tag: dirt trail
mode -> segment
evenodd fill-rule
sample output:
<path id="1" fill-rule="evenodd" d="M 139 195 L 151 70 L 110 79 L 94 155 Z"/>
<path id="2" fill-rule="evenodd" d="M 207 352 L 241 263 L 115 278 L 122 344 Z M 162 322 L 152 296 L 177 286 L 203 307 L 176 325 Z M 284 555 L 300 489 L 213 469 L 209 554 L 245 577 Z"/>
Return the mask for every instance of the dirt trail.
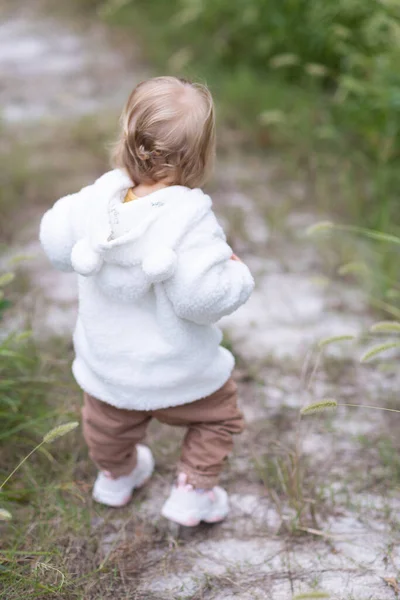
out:
<path id="1" fill-rule="evenodd" d="M 125 576 L 120 595 L 155 599 L 202 598 L 211 600 L 248 599 L 291 600 L 294 595 L 311 589 L 324 591 L 337 600 L 392 600 L 396 594 L 383 578 L 398 577 L 400 566 L 398 521 L 400 502 L 385 484 L 387 474 L 374 447 L 377 440 L 392 435 L 391 421 L 381 413 L 359 412 L 343 409 L 335 416 L 298 421 L 298 411 L 304 403 L 330 396 L 342 401 L 387 405 L 396 384 L 392 376 L 356 364 L 360 349 L 355 345 L 332 346 L 308 390 L 307 386 L 316 358 L 310 353 L 319 339 L 344 333 L 361 334 L 369 321 L 360 293 L 341 283 L 320 284 L 321 262 L 318 250 L 302 233 L 316 218 L 306 210 L 302 190 L 292 184 L 278 188 L 274 183 L 276 168 L 262 159 L 231 152 L 221 160 L 213 186 L 216 209 L 238 254 L 252 267 L 258 286 L 250 302 L 233 316 L 224 320 L 227 337 L 239 359 L 238 377 L 249 430 L 238 442 L 223 481 L 232 497 L 232 516 L 220 526 L 184 532 L 169 532 L 170 543 L 155 543 L 146 547 L 146 560 L 133 589 Z M 42 127 L 42 118 L 73 120 L 105 108 L 117 112 L 133 82 L 143 76 L 143 68 L 127 60 L 99 24 L 79 32 L 59 20 L 40 17 L 31 8 L 30 13 L 10 14 L 0 27 L 0 75 L 6 83 L 0 91 L 4 119 L 11 128 Z M 71 334 L 76 312 L 75 277 L 54 272 L 43 257 L 36 241 L 39 214 L 22 233 L 10 254 L 26 251 L 34 256 L 29 268 L 31 292 L 36 297 L 35 332 L 41 338 Z M 141 522 L 147 520 L 164 534 L 169 528 L 158 514 L 170 482 L 171 435 L 162 429 L 153 436 L 161 471 L 139 497 Z M 100 518 L 92 522 L 104 554 L 112 554 L 137 532 L 129 509 L 106 521 Z M 304 497 L 288 503 L 291 481 L 285 470 L 298 432 L 305 460 Z M 269 215 L 276 214 L 281 203 L 289 206 L 277 227 L 269 227 Z M 122 570 L 129 567 L 122 557 L 117 564 Z M 303 517 L 300 524 L 295 505 Z"/>

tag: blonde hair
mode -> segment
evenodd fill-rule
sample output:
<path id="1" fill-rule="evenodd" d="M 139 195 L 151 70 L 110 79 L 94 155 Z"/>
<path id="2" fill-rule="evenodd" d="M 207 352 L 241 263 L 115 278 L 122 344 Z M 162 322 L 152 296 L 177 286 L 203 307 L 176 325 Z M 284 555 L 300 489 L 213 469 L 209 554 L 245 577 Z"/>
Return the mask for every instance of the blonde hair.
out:
<path id="1" fill-rule="evenodd" d="M 183 185 L 191 188 L 200 186 L 205 180 L 213 164 L 215 153 L 215 117 L 214 106 L 211 94 L 206 86 L 173 77 L 164 76 L 150 79 L 139 84 L 132 92 L 120 118 L 121 128 L 120 138 L 115 146 L 112 158 L 113 166 L 125 169 L 135 184 L 156 182 L 164 180 L 171 184 Z"/>

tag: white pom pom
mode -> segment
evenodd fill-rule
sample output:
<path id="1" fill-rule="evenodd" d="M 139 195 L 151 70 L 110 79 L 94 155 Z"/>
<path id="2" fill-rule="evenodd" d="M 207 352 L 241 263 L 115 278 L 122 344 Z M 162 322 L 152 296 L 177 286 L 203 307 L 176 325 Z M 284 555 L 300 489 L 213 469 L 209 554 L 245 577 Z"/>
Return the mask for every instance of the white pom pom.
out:
<path id="1" fill-rule="evenodd" d="M 101 269 L 103 263 L 103 259 L 99 253 L 92 247 L 88 239 L 84 238 L 76 243 L 73 248 L 71 254 L 71 262 L 75 271 L 81 275 L 88 276 L 95 274 Z"/>
<path id="2" fill-rule="evenodd" d="M 153 251 L 143 260 L 142 265 L 143 271 L 151 282 L 162 282 L 172 276 L 175 270 L 177 259 L 176 253 L 171 249 L 167 247 L 161 247 Z"/>

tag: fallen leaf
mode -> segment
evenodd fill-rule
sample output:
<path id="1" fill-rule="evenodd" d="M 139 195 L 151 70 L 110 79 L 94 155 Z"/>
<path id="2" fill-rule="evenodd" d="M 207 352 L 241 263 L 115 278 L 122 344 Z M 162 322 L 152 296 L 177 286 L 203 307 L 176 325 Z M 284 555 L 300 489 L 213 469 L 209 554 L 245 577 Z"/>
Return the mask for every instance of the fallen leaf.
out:
<path id="1" fill-rule="evenodd" d="M 383 578 L 386 584 L 392 588 L 396 594 L 399 594 L 400 593 L 400 589 L 398 581 L 393 577 L 389 577 L 387 578 Z"/>

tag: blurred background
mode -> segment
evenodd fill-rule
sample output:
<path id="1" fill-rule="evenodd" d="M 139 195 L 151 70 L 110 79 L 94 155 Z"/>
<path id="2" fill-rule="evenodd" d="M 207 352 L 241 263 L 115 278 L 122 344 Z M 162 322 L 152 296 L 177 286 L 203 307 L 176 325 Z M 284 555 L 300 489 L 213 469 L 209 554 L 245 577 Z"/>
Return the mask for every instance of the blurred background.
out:
<path id="1" fill-rule="evenodd" d="M 3 479 L 53 425 L 79 418 L 80 396 L 70 374 L 72 331 L 76 313 L 76 281 L 52 270 L 42 255 L 37 239 L 40 216 L 55 200 L 88 184 L 109 168 L 108 152 L 117 132 L 119 114 L 130 90 L 143 78 L 168 73 L 208 83 L 214 96 L 218 115 L 218 162 L 209 190 L 233 248 L 252 267 L 258 286 L 250 305 L 225 324 L 225 343 L 236 355 L 249 430 L 226 477 L 226 484 L 252 509 L 234 509 L 234 525 L 221 533 L 253 560 L 251 552 L 240 546 L 241 519 L 269 501 L 247 537 L 276 535 L 277 543 L 292 542 L 311 530 L 320 532 L 328 521 L 340 536 L 345 517 L 352 527 L 368 503 L 369 522 L 382 532 L 379 538 L 364 530 L 364 547 L 378 548 L 379 564 L 394 565 L 391 547 L 398 543 L 398 506 L 381 505 L 400 489 L 400 448 L 395 419 L 355 414 L 337 421 L 320 419 L 301 450 L 294 438 L 300 404 L 329 395 L 398 408 L 398 362 L 395 354 L 369 370 L 358 365 L 359 348 L 312 354 L 321 338 L 353 334 L 363 346 L 373 341 L 367 330 L 373 320 L 400 320 L 400 2 L 396 0 L 159 0 L 0 0 L 0 421 L 0 472 Z M 132 586 L 142 590 L 140 598 L 202 598 L 205 584 L 180 597 L 177 581 L 151 588 L 152 579 L 161 580 L 160 554 L 170 557 L 171 535 L 155 516 L 172 474 L 179 436 L 157 427 L 151 434 L 160 470 L 156 483 L 137 500 L 150 524 L 125 512 L 118 522 L 89 503 L 93 471 L 79 434 L 75 432 L 33 456 L 2 491 L 0 504 L 14 516 L 0 545 L 0 577 L 4 577 L 4 598 L 132 599 Z M 355 587 L 356 598 L 394 598 L 398 565 Z M 307 584 L 318 591 L 320 583 L 299 577 L 294 583 L 267 581 L 273 598 L 290 599 Z M 320 584 L 337 598 L 349 598 L 353 588 L 332 574 Z M 306 536 L 295 550 L 309 562 L 325 551 Z M 126 559 L 126 538 L 113 536 L 123 528 L 136 542 Z M 221 596 L 209 594 L 203 598 L 227 598 L 231 583 L 220 581 Z M 197 552 L 205 534 L 182 541 Z M 365 497 L 371 490 L 379 500 L 380 516 Z M 260 597 L 256 589 L 242 599 L 262 598 L 267 580 L 261 580 Z M 396 343 L 400 323 L 381 342 Z M 370 555 L 356 573 L 369 574 Z M 319 574 L 330 570 L 329 562 L 314 565 Z M 104 569 L 104 585 L 96 579 L 99 563 Z M 326 224 L 307 236 L 311 226 L 321 221 Z M 129 557 L 139 566 L 129 572 Z M 140 589 L 142 570 L 149 577 Z M 175 570 L 174 557 L 165 570 Z M 254 574 L 259 551 L 254 549 Z M 382 584 L 385 575 L 395 584 Z"/>
<path id="2" fill-rule="evenodd" d="M 272 155 L 280 161 L 283 179 L 291 179 L 308 190 L 305 201 L 311 209 L 339 221 L 394 234 L 398 233 L 400 206 L 398 197 L 399 177 L 400 76 L 397 68 L 400 50 L 400 8 L 397 0 L 352 0 L 317 2 L 306 0 L 250 0 L 244 3 L 218 0 L 151 0 L 74 0 L 65 7 L 63 3 L 21 3 L 18 18 L 11 24 L 6 22 L 2 29 L 2 124 L 22 122 L 11 135 L 22 143 L 14 147 L 19 159 L 10 172 L 9 163 L 15 163 L 7 143 L 3 149 L 3 194 L 8 198 L 0 201 L 2 235 L 11 235 L 5 219 L 9 207 L 25 194 L 24 186 L 28 185 L 31 196 L 40 196 L 31 190 L 40 168 L 60 171 L 59 182 L 66 171 L 77 172 L 63 163 L 63 156 L 52 155 L 53 164 L 37 165 L 28 177 L 21 172 L 31 170 L 32 159 L 27 136 L 20 134 L 36 120 L 57 122 L 57 129 L 63 149 L 68 142 L 77 151 L 96 153 L 103 166 L 106 160 L 105 143 L 115 136 L 115 121 L 120 106 L 134 83 L 149 73 L 173 73 L 208 82 L 218 103 L 221 149 L 234 145 L 263 151 L 266 157 Z M 363 249 L 374 272 L 367 283 L 380 300 L 389 298 L 399 306 L 396 282 L 398 278 L 398 247 L 384 246 Z M 62 14 L 72 25 L 73 34 L 62 32 L 31 17 L 38 4 L 49 17 Z M 35 138 L 37 164 L 49 148 L 42 149 Z M 105 48 L 100 29 L 106 27 L 109 49 Z M 3 1 L 5 13 L 19 4 Z M 57 195 L 48 186 L 50 198 Z"/>

